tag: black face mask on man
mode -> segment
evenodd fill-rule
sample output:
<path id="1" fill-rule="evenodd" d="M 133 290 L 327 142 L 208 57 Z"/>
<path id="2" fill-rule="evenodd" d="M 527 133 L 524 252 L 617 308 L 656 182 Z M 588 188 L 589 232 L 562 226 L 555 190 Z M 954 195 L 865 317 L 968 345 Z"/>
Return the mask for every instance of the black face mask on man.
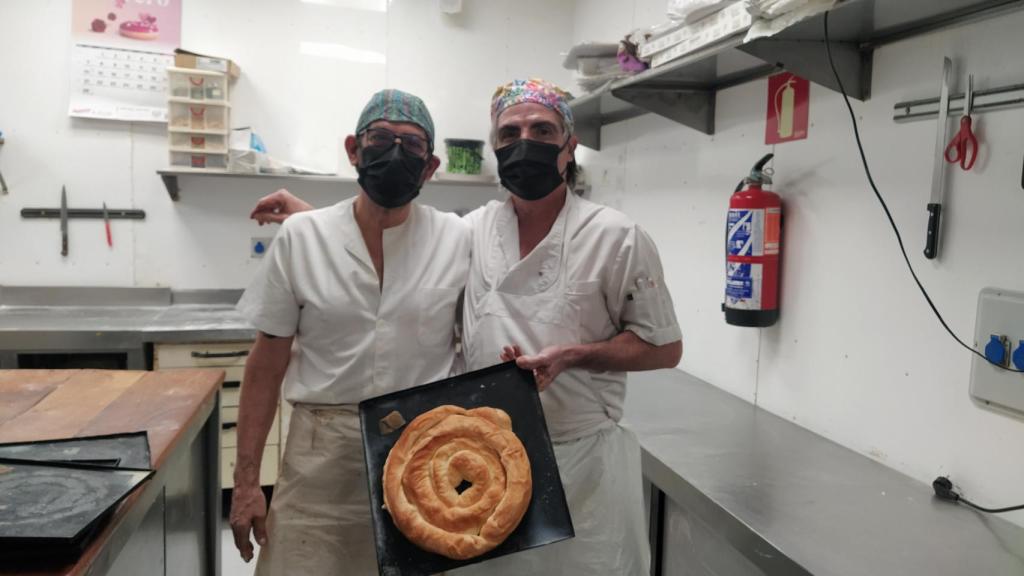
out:
<path id="1" fill-rule="evenodd" d="M 558 156 L 568 143 L 568 139 L 562 146 L 526 139 L 521 139 L 495 151 L 498 164 L 498 171 L 501 184 L 512 193 L 525 200 L 538 200 L 544 198 L 564 183 L 564 173 L 558 170 Z"/>
<path id="2" fill-rule="evenodd" d="M 422 175 L 427 163 L 426 159 L 413 156 L 405 152 L 402 146 L 393 145 L 388 147 L 369 146 L 362 148 L 362 158 L 357 168 L 359 185 L 375 203 L 385 208 L 398 208 L 411 202 L 420 192 Z"/>

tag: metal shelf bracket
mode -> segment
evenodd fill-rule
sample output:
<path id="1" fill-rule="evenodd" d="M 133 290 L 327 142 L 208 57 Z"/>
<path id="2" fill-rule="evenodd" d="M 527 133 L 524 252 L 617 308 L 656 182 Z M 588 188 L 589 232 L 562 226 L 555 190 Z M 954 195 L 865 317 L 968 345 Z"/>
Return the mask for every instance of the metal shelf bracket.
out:
<path id="1" fill-rule="evenodd" d="M 812 82 L 838 92 L 839 86 L 829 64 L 824 40 L 784 40 L 765 38 L 737 47 L 743 51 L 795 74 Z M 871 66 L 873 55 L 873 50 L 860 50 L 856 43 L 832 42 L 831 49 L 842 84 L 849 96 L 862 101 L 868 99 L 870 95 Z"/>
<path id="2" fill-rule="evenodd" d="M 708 135 L 714 134 L 715 108 L 715 91 L 706 90 L 680 90 L 676 87 L 643 85 L 644 86 L 629 86 L 611 90 L 613 95 L 638 107 L 670 119 Z"/>

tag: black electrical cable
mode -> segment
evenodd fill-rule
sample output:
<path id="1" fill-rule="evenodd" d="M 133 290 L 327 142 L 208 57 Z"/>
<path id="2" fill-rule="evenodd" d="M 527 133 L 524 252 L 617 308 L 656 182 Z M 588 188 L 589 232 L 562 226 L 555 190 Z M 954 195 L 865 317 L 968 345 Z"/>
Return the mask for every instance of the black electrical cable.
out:
<path id="1" fill-rule="evenodd" d="M 954 487 L 951 480 L 947 477 L 940 476 L 933 481 L 933 488 L 936 496 L 941 499 L 956 503 L 960 502 L 970 507 L 983 512 L 996 514 L 1020 510 L 1024 510 L 1024 504 L 1015 506 L 991 509 L 978 505 L 963 497 Z"/>
<path id="2" fill-rule="evenodd" d="M 875 195 L 882 207 L 895 234 L 900 250 L 912 277 L 933 312 L 943 327 L 954 340 L 963 347 L 992 365 L 1009 372 L 1024 373 L 1024 370 L 1019 370 L 993 362 L 980 352 L 967 344 L 958 337 L 949 326 L 937 308 L 915 271 L 907 254 L 902 237 L 887 204 L 877 188 L 872 176 L 861 139 L 857 119 L 834 62 L 831 50 L 828 24 L 829 12 L 824 14 L 824 40 L 829 64 L 850 115 L 856 142 L 867 179 Z"/>

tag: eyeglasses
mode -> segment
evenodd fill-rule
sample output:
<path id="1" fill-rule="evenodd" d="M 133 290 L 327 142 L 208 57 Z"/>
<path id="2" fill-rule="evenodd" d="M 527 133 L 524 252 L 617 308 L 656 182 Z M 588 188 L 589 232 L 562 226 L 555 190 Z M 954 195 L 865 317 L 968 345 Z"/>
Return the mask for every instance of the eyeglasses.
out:
<path id="1" fill-rule="evenodd" d="M 397 134 L 389 130 L 381 128 L 372 128 L 364 131 L 367 145 L 372 147 L 389 148 L 395 144 L 396 140 L 400 142 L 403 150 L 411 155 L 421 158 L 425 158 L 431 151 L 430 143 L 424 138 L 415 134 Z"/>

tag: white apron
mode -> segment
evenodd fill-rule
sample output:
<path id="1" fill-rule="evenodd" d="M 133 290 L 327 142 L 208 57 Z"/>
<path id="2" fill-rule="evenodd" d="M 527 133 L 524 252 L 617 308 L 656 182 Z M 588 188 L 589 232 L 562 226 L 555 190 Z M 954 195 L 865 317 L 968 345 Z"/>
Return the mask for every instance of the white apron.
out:
<path id="1" fill-rule="evenodd" d="M 573 539 L 474 565 L 451 573 L 459 575 L 522 575 L 547 574 L 564 576 L 605 574 L 643 576 L 649 573 L 650 554 L 645 527 L 639 443 L 634 435 L 602 412 L 592 415 L 597 424 L 589 434 L 569 441 L 553 444 L 576 535 Z M 515 327 L 516 343 L 533 353 L 549 345 L 580 343 L 580 308 L 573 300 L 578 297 L 578 284 L 568 275 L 565 230 L 572 202 L 564 209 L 543 242 L 525 259 L 519 261 L 518 242 L 514 220 L 500 219 L 494 229 L 474 232 L 497 235 L 488 252 L 473 255 L 484 260 L 471 264 L 468 290 L 477 290 L 476 297 L 468 293 L 466 346 L 469 370 L 500 362 L 500 354 L 511 325 Z M 552 418 L 582 405 L 597 406 L 600 401 L 580 402 L 584 396 L 597 394 L 584 383 L 591 381 L 586 371 L 576 370 L 570 382 L 556 380 L 541 396 L 550 430 Z"/>
<path id="2" fill-rule="evenodd" d="M 292 413 L 281 473 L 276 484 L 268 518 L 268 543 L 260 551 L 255 575 L 260 576 L 323 576 L 333 575 L 370 576 L 378 574 L 366 475 L 357 407 L 353 406 L 321 406 L 296 404 Z"/>

